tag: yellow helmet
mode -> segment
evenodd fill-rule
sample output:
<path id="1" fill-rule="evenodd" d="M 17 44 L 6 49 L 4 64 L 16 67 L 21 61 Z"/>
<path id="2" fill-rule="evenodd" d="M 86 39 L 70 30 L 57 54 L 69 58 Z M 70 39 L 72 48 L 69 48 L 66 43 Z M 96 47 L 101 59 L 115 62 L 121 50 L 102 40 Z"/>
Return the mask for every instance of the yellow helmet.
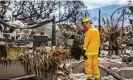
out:
<path id="1" fill-rule="evenodd" d="M 85 23 L 90 22 L 92 25 L 92 20 L 87 19 L 89 18 L 84 18 L 82 21 L 82 25 Z"/>

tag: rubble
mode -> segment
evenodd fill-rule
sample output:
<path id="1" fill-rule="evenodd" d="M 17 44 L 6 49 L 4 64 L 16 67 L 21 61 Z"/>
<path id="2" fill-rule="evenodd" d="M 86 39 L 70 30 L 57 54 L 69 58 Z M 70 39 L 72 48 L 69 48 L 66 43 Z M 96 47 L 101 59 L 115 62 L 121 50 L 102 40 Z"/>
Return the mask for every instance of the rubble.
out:
<path id="1" fill-rule="evenodd" d="M 114 77 L 110 75 L 108 76 L 101 77 L 101 80 L 117 80 L 115 79 L 114 78 Z"/>
<path id="2" fill-rule="evenodd" d="M 32 54 L 34 51 L 31 50 L 29 53 L 31 54 L 24 54 L 21 58 L 23 58 L 23 60 L 26 63 L 27 60 L 32 60 L 31 61 L 31 64 L 29 61 L 28 64 L 30 64 L 30 69 L 29 72 L 34 73 L 36 73 L 38 77 L 39 76 L 46 75 L 46 73 L 43 73 L 41 69 L 38 68 L 42 68 L 45 72 L 49 71 L 53 69 L 57 69 L 56 66 L 52 65 L 51 63 L 55 62 L 53 63 L 56 65 L 58 65 L 59 69 L 55 71 L 54 75 L 56 75 L 57 79 L 58 80 L 63 80 L 64 78 L 67 80 L 84 80 L 86 79 L 85 72 L 85 68 L 84 61 L 83 63 L 81 59 L 79 56 L 78 59 L 79 61 L 73 59 L 68 59 L 68 56 L 70 52 L 67 52 L 65 53 L 60 50 L 60 51 L 55 52 L 52 56 L 54 56 L 55 59 L 51 58 L 50 56 L 52 52 L 56 48 L 45 47 L 45 49 L 43 48 L 36 49 L 35 52 L 34 56 Z M 119 52 L 120 55 L 116 55 L 112 54 L 110 56 L 112 57 L 108 58 L 109 54 L 108 56 L 109 45 L 109 41 L 102 43 L 101 49 L 102 49 L 100 53 L 101 53 L 99 59 L 99 64 L 104 66 L 108 69 L 115 73 L 117 73 L 121 76 L 125 78 L 131 78 L 133 73 L 132 72 L 132 68 L 133 64 L 129 64 L 130 63 L 133 61 L 133 56 L 132 58 L 133 53 L 130 52 L 132 51 L 126 48 L 124 49 L 126 50 L 125 53 L 121 54 L 120 53 L 120 49 Z M 79 45 L 75 47 L 72 47 L 73 44 L 74 44 L 74 39 L 68 39 L 73 35 L 79 36 L 77 35 L 79 34 L 75 34 L 72 29 L 66 29 L 68 28 L 62 30 L 62 29 L 58 27 L 57 40 L 61 44 L 60 42 L 64 42 L 66 41 L 68 47 L 72 46 L 71 47 L 71 49 L 74 49 L 71 52 L 76 53 L 75 55 L 77 56 L 78 53 L 82 53 L 79 51 L 81 51 Z M 102 75 L 101 79 L 104 80 L 117 80 L 112 76 L 110 75 L 106 72 L 102 70 L 101 71 L 101 75 Z M 41 30 L 45 30 L 45 35 L 51 36 L 51 34 L 48 34 L 51 32 L 51 28 L 48 27 L 52 25 L 50 25 L 46 27 L 45 28 L 46 24 L 44 27 L 39 29 L 37 33 L 41 32 L 39 31 Z M 124 38 L 123 42 L 122 47 L 127 47 L 127 46 L 131 47 L 131 45 L 126 45 L 133 42 L 129 41 L 128 40 L 129 37 L 126 36 L 126 38 L 124 35 L 123 40 Z M 35 69 L 31 66 L 32 65 L 35 64 L 39 66 L 35 66 L 37 70 L 33 70 Z M 60 60 L 59 63 L 54 59 Z M 77 66 L 76 66 L 81 61 L 82 63 Z M 128 72 L 132 73 L 131 75 L 128 73 L 126 72 Z M 60 46 L 58 47 L 62 48 L 64 47 Z M 43 67 L 40 67 L 40 65 L 43 65 Z M 29 59 L 28 59 L 27 55 L 29 56 Z M 42 60 L 38 60 L 41 58 L 42 58 Z M 24 60 L 23 56 L 24 57 L 26 58 Z M 33 62 L 38 62 L 36 63 L 32 63 Z M 33 60 L 33 56 L 34 58 L 35 60 Z M 77 67 L 73 68 L 75 66 Z M 132 35 L 127 35 L 130 36 Z M 50 66 L 51 68 L 48 67 Z M 77 37 L 76 39 L 78 39 Z M 121 37 L 120 39 L 122 39 Z M 128 42 L 130 43 L 127 43 Z M 47 53 L 49 54 L 46 54 Z M 36 58 L 37 57 L 39 58 Z M 64 59 L 66 60 L 63 60 Z M 61 61 L 62 60 L 64 61 Z M 128 62 L 128 65 L 127 63 Z"/>
<path id="3" fill-rule="evenodd" d="M 114 68 L 111 68 L 111 72 L 112 71 L 116 73 L 120 71 L 120 69 L 116 67 L 112 67 Z"/>
<path id="4" fill-rule="evenodd" d="M 124 67 L 119 69 L 121 70 L 117 73 L 121 74 L 119 75 L 125 78 L 133 78 L 133 67 Z"/>
<path id="5" fill-rule="evenodd" d="M 132 71 L 133 73 L 132 69 L 133 71 L 132 66 L 133 66 L 132 61 L 133 57 L 132 56 L 131 57 L 132 53 L 130 53 L 130 51 L 126 54 L 120 56 L 112 55 L 113 56 L 109 59 L 106 57 L 108 53 L 105 51 L 101 51 L 102 54 L 100 55 L 101 57 L 99 59 L 100 64 L 104 66 L 110 70 L 118 74 L 122 77 L 125 79 L 123 80 L 132 80 L 132 75 L 133 77 L 132 73 L 133 75 Z M 105 71 L 104 73 L 101 69 L 102 80 L 117 80 L 112 78 L 111 77 L 113 76 L 109 76 Z"/>

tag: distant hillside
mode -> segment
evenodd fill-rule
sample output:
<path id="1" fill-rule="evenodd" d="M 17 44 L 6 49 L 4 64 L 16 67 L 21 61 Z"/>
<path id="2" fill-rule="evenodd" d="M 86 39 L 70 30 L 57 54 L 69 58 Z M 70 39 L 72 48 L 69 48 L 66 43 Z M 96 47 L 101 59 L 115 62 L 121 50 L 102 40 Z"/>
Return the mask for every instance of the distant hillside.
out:
<path id="1" fill-rule="evenodd" d="M 117 9 L 123 6 L 126 6 L 124 5 L 110 5 L 102 7 L 89 10 L 88 11 L 90 20 L 91 19 L 95 17 L 97 17 L 98 19 L 99 9 L 101 9 L 101 14 L 104 14 L 105 13 L 110 15 Z M 94 21 L 94 24 L 97 25 L 99 23 L 96 21 Z"/>

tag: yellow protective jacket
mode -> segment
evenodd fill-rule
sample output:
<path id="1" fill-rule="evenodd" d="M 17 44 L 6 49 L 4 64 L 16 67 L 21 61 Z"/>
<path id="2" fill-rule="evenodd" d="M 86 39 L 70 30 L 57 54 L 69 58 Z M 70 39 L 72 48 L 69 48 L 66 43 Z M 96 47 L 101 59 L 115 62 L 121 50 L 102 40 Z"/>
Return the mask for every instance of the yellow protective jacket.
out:
<path id="1" fill-rule="evenodd" d="M 94 28 L 96 27 L 91 26 L 85 33 L 84 43 L 83 47 L 84 51 L 85 49 L 86 51 L 85 55 L 98 55 L 100 44 L 100 35 L 98 29 Z"/>

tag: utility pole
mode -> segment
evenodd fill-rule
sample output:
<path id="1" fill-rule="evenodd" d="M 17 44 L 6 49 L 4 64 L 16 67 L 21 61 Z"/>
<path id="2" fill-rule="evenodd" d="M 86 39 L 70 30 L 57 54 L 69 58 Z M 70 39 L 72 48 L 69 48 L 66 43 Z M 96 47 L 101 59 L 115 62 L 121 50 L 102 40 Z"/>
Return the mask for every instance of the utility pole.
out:
<path id="1" fill-rule="evenodd" d="M 122 13 L 123 11 L 122 15 L 123 13 L 122 25 L 122 33 L 123 33 L 124 21 L 125 16 L 124 18 L 125 13 L 125 9 L 123 9 Z"/>
<path id="2" fill-rule="evenodd" d="M 60 19 L 60 14 L 61 16 L 60 11 L 60 0 L 59 1 L 59 21 Z M 59 23 L 60 25 L 60 22 Z"/>
<path id="3" fill-rule="evenodd" d="M 84 8 L 86 8 L 85 11 L 85 19 L 87 16 L 87 6 Z"/>
<path id="4" fill-rule="evenodd" d="M 101 10 L 99 10 L 99 32 L 101 28 Z"/>
<path id="5" fill-rule="evenodd" d="M 99 34 L 101 30 L 101 10 L 99 10 Z M 99 55 L 97 56 L 101 56 L 100 55 L 101 50 L 99 46 Z M 101 41 L 101 37 L 100 36 L 100 41 Z M 101 43 L 101 42 L 100 42 L 100 43 Z"/>

